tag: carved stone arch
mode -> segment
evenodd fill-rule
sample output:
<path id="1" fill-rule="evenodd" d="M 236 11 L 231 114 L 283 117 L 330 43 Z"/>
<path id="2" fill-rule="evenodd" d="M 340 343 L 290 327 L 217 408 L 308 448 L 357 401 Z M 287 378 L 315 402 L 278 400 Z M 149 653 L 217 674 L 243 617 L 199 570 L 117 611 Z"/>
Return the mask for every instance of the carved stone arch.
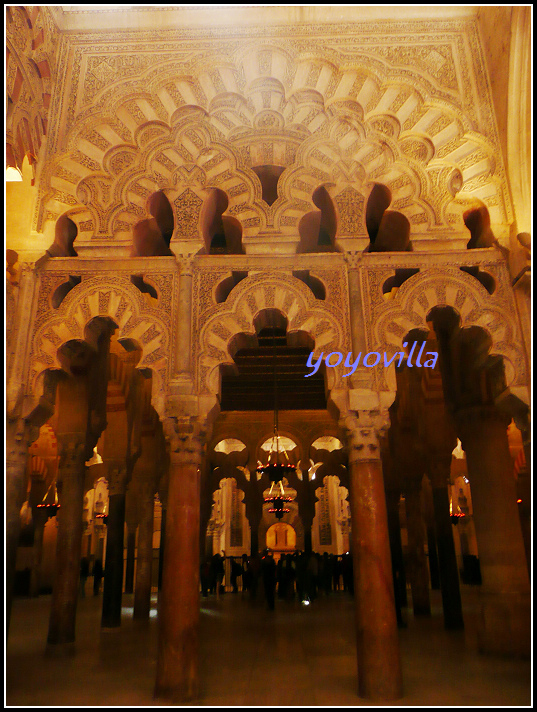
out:
<path id="1" fill-rule="evenodd" d="M 484 329 L 492 339 L 492 352 L 503 356 L 506 368 L 507 386 L 526 386 L 527 380 L 524 351 L 515 315 L 506 300 L 495 298 L 473 277 L 455 268 L 431 268 L 420 272 L 406 280 L 398 290 L 394 299 L 387 302 L 380 308 L 371 329 L 372 341 L 368 348 L 391 355 L 402 350 L 403 339 L 411 329 L 420 328 L 428 330 L 427 316 L 433 307 L 439 305 L 451 306 L 460 316 L 462 328 L 475 325 Z M 388 389 L 386 379 L 386 369 L 381 369 L 381 387 Z"/>
<path id="2" fill-rule="evenodd" d="M 39 323 L 33 336 L 28 368 L 29 395 L 35 395 L 38 378 L 46 370 L 63 368 L 57 356 L 59 347 L 71 340 L 84 340 L 86 325 L 95 317 L 110 317 L 118 326 L 117 337 L 119 341 L 127 338 L 139 345 L 142 353 L 137 369 L 151 369 L 153 373 L 153 385 L 152 404 L 162 417 L 164 410 L 165 393 L 171 361 L 168 357 L 171 347 L 169 315 L 147 304 L 139 290 L 129 281 L 128 277 L 102 276 L 85 279 L 70 291 L 53 315 Z"/>
<path id="3" fill-rule="evenodd" d="M 196 358 L 198 392 L 216 394 L 220 392 L 220 364 L 234 364 L 229 351 L 230 340 L 241 332 L 255 336 L 254 317 L 264 309 L 277 309 L 288 319 L 288 332 L 303 331 L 310 335 L 315 344 L 315 353 L 339 351 L 343 353 L 349 350 L 350 337 L 344 323 L 345 318 L 338 308 L 316 299 L 309 288 L 298 279 L 289 275 L 264 272 L 245 278 L 232 290 L 225 302 L 213 308 L 205 323 L 201 326 Z M 333 388 L 340 382 L 341 374 L 337 373 L 338 369 L 328 369 L 327 374 L 329 389 Z"/>

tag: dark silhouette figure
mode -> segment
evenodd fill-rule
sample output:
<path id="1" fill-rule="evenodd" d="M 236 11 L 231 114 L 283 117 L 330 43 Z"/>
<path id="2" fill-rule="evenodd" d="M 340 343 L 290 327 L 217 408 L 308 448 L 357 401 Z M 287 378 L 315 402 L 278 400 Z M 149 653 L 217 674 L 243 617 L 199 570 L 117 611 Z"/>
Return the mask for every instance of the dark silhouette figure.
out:
<path id="1" fill-rule="evenodd" d="M 262 572 L 265 596 L 269 610 L 274 610 L 275 606 L 276 567 L 275 561 L 270 551 L 267 551 L 262 559 Z"/>
<path id="2" fill-rule="evenodd" d="M 96 597 L 99 593 L 104 572 L 101 559 L 97 559 L 94 563 L 93 568 L 93 580 L 94 578 L 93 587 L 93 592 Z"/>
<path id="3" fill-rule="evenodd" d="M 219 598 L 221 592 L 222 584 L 224 577 L 225 570 L 224 569 L 224 560 L 220 554 L 214 554 L 211 561 L 211 578 L 214 584 L 216 591 L 217 598 Z"/>
<path id="4" fill-rule="evenodd" d="M 87 557 L 82 557 L 81 561 L 80 570 L 80 578 L 81 598 L 85 597 L 85 589 L 86 583 L 90 573 L 89 568 L 89 561 Z"/>
<path id="5" fill-rule="evenodd" d="M 202 592 L 202 597 L 208 597 L 209 590 L 211 589 L 211 562 L 209 558 L 207 558 L 202 564 L 200 568 L 200 580 Z"/>

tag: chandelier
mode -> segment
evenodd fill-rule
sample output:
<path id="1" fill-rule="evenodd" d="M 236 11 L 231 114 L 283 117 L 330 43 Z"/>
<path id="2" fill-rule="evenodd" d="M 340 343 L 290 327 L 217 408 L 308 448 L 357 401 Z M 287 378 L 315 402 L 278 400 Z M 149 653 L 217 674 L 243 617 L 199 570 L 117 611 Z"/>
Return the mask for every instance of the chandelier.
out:
<path id="1" fill-rule="evenodd" d="M 296 471 L 296 466 L 291 463 L 285 448 L 280 446 L 280 436 L 278 430 L 278 395 L 276 373 L 276 353 L 275 330 L 273 330 L 273 370 L 274 392 L 274 430 L 266 465 L 259 462 L 256 472 L 262 475 L 266 475 L 271 482 L 269 494 L 263 501 L 272 505 L 268 511 L 275 514 L 276 518 L 280 520 L 290 510 L 284 506 L 286 502 L 291 502 L 293 497 L 286 495 L 282 481 L 285 476 Z"/>
<path id="2" fill-rule="evenodd" d="M 51 518 L 55 516 L 57 512 L 61 505 L 58 503 L 58 499 L 57 488 L 54 486 L 54 502 L 46 502 L 47 499 L 52 486 L 56 484 L 54 478 L 50 484 L 40 504 L 37 504 L 36 507 L 42 512 L 46 513 L 47 518 Z"/>

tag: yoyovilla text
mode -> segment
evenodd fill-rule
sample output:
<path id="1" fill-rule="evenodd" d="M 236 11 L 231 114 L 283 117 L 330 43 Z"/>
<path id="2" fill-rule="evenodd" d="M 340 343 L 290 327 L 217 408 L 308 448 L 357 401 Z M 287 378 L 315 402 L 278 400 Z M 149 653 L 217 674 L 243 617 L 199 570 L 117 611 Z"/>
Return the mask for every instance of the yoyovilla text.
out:
<path id="1" fill-rule="evenodd" d="M 424 357 L 430 357 L 422 364 L 421 360 L 425 346 L 425 342 L 422 343 L 416 358 L 416 362 L 412 364 L 412 358 L 418 342 L 414 342 L 408 355 L 404 352 L 397 352 L 389 358 L 385 352 L 381 356 L 381 352 L 370 352 L 366 353 L 362 361 L 362 365 L 366 367 L 374 367 L 380 364 L 383 356 L 383 364 L 387 369 L 394 361 L 399 368 L 406 358 L 408 367 L 422 367 L 434 368 L 438 358 L 438 352 L 426 352 Z M 345 358 L 344 368 L 350 369 L 348 373 L 343 374 L 343 377 L 351 376 L 356 370 L 360 364 L 362 352 L 359 353 L 357 358 L 353 361 L 353 355 L 350 351 Z M 318 370 L 323 360 L 324 353 L 323 351 L 314 364 L 314 352 L 311 352 L 308 358 L 307 367 L 314 370 L 310 373 L 305 375 L 305 377 L 313 376 Z M 326 356 L 325 361 L 326 366 L 333 368 L 338 366 L 342 363 L 343 355 L 341 352 L 331 352 Z M 404 342 L 402 347 L 407 347 L 408 343 Z"/>

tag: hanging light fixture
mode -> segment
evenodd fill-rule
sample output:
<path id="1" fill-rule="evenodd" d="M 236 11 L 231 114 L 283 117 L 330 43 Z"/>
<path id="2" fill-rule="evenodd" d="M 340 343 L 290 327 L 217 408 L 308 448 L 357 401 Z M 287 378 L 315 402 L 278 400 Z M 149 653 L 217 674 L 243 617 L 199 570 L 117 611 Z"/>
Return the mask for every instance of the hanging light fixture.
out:
<path id="1" fill-rule="evenodd" d="M 284 476 L 296 471 L 296 466 L 291 463 L 285 447 L 280 445 L 280 436 L 278 430 L 278 406 L 276 368 L 276 350 L 275 331 L 273 328 L 273 370 L 274 392 L 274 427 L 272 440 L 266 465 L 259 463 L 256 472 L 269 478 L 271 485 L 268 497 L 264 501 L 273 505 L 268 511 L 275 514 L 276 518 L 280 520 L 289 510 L 284 503 L 292 501 L 293 497 L 286 495 L 282 481 Z"/>
<path id="2" fill-rule="evenodd" d="M 43 498 L 41 503 L 36 505 L 40 510 L 46 513 L 48 518 L 54 517 L 61 505 L 59 504 L 58 499 L 57 489 L 55 485 L 55 480 L 53 479 L 50 484 Z M 48 495 L 53 485 L 54 485 L 54 502 L 47 502 Z"/>

